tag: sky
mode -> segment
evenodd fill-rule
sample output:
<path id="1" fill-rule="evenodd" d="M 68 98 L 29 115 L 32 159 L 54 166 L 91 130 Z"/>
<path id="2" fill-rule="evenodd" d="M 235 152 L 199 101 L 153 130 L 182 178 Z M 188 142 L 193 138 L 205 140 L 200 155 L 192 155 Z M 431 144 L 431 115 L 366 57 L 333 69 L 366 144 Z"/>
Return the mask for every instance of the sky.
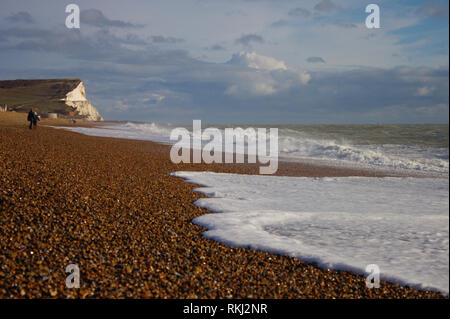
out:
<path id="1" fill-rule="evenodd" d="M 37 78 L 80 78 L 85 84 L 88 98 L 106 120 L 127 120 L 153 122 L 190 123 L 194 118 L 209 123 L 258 124 L 321 123 L 449 123 L 449 2 L 409 0 L 227 0 L 127 0 L 76 1 L 44 0 L 36 1 L 0 0 L 0 79 Z M 65 24 L 68 14 L 64 10 L 70 2 L 80 7 L 80 28 L 68 29 Z M 366 28 L 366 9 L 371 2 L 380 7 L 380 28 Z"/>

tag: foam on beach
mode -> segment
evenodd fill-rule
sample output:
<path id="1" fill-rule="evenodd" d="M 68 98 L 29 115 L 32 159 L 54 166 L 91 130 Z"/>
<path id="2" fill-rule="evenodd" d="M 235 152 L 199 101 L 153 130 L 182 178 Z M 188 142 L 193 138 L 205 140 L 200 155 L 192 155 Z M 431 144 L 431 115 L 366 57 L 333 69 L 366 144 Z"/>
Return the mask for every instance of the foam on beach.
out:
<path id="1" fill-rule="evenodd" d="M 233 246 L 244 247 L 293 256 L 306 261 L 319 263 L 320 267 L 351 271 L 364 274 L 366 265 L 377 264 L 381 271 L 381 279 L 415 287 L 433 289 L 448 293 L 449 287 L 449 182 L 445 179 L 419 178 L 372 178 L 360 177 L 314 178 L 265 176 L 214 173 L 208 172 L 175 172 L 173 176 L 183 177 L 189 182 L 205 186 L 195 190 L 211 197 L 197 200 L 194 204 L 221 214 L 208 214 L 194 219 L 194 223 L 208 228 L 204 236 Z"/>

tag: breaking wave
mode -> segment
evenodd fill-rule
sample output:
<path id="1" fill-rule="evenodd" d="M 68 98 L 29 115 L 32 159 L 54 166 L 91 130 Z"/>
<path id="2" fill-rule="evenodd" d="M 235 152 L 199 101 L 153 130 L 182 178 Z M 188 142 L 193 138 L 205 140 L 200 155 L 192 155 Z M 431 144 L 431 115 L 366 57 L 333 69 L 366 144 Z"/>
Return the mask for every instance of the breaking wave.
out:
<path id="1" fill-rule="evenodd" d="M 448 173 L 449 163 L 449 147 L 434 147 L 412 144 L 383 144 L 375 143 L 357 144 L 347 139 L 336 139 L 319 137 L 309 133 L 305 133 L 302 129 L 279 128 L 279 156 L 288 161 L 319 160 L 327 161 L 333 164 L 347 164 L 396 169 L 403 169 L 427 172 Z M 155 123 L 143 123 L 128 122 L 124 123 L 107 125 L 100 128 L 87 128 L 71 127 L 67 129 L 90 135 L 93 135 L 153 141 L 171 144 L 175 142 L 170 141 L 170 132 L 178 125 Z M 226 126 L 216 126 L 223 131 Z M 185 126 L 191 132 L 193 126 Z M 254 128 L 264 126 L 253 125 Z M 255 135 L 249 138 L 254 139 Z"/>

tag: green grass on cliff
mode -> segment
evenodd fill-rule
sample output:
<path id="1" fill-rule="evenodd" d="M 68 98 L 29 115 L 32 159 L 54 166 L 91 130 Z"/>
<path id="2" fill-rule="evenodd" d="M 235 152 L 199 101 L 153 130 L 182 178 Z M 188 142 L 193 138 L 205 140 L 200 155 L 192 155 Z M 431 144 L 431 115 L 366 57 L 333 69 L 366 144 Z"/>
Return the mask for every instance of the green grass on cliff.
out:
<path id="1" fill-rule="evenodd" d="M 28 112 L 31 107 L 40 114 L 53 112 L 65 115 L 69 114 L 72 109 L 60 100 L 65 98 L 66 94 L 76 88 L 81 81 L 80 79 L 46 79 L 44 80 L 8 80 L 0 81 L 0 105 L 8 104 L 8 110 L 14 110 L 18 112 Z"/>

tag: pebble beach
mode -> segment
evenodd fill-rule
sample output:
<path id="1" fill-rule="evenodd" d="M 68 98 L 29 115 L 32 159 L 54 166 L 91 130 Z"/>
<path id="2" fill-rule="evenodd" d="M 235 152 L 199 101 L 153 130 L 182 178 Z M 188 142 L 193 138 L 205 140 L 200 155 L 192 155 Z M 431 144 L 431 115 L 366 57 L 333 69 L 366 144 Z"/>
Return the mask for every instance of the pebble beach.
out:
<path id="1" fill-rule="evenodd" d="M 246 164 L 173 164 L 169 157 L 169 146 L 151 142 L 89 136 L 39 125 L 35 130 L 28 130 L 25 114 L 0 113 L 0 298 L 294 298 L 449 298 L 437 292 L 419 290 L 382 281 L 379 289 L 367 289 L 364 277 L 350 272 L 323 269 L 295 258 L 241 248 L 234 248 L 202 237 L 205 229 L 190 222 L 193 218 L 212 213 L 193 204 L 197 199 L 206 196 L 193 191 L 197 186 L 168 174 L 178 171 L 207 171 L 249 174 L 258 174 L 258 166 Z M 375 172 L 315 166 L 311 164 L 280 163 L 277 175 L 318 177 L 327 176 L 384 176 L 379 172 Z M 82 286 L 78 289 L 66 288 L 66 267 L 71 263 L 79 266 Z M 41 125 L 70 125 L 64 121 L 42 120 Z"/>

